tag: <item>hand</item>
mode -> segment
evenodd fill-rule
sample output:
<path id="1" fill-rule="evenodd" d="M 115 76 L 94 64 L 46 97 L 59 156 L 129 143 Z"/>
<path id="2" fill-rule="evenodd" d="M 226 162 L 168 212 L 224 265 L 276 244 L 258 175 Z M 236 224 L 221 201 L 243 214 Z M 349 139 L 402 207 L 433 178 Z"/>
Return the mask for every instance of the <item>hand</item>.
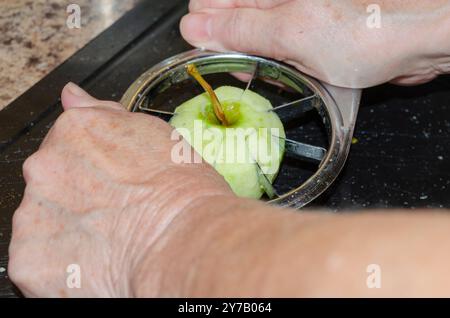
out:
<path id="1" fill-rule="evenodd" d="M 192 45 L 218 51 L 239 51 L 274 58 L 289 63 L 304 72 L 334 85 L 346 87 L 361 88 L 372 86 L 389 81 L 404 85 L 417 84 L 429 81 L 441 73 L 450 72 L 450 2 L 446 0 L 430 1 L 382 1 L 380 5 L 381 11 L 381 28 L 371 28 L 366 25 L 370 14 L 366 10 L 371 1 L 284 0 L 190 0 L 190 13 L 182 19 L 180 26 L 183 37 Z"/>
<path id="2" fill-rule="evenodd" d="M 224 180 L 207 164 L 176 164 L 171 161 L 171 150 L 176 141 L 171 141 L 172 128 L 166 123 L 150 115 L 128 113 L 117 103 L 96 100 L 73 84 L 69 84 L 63 89 L 62 100 L 65 111 L 57 120 L 38 151 L 25 161 L 23 171 L 27 185 L 22 203 L 14 215 L 12 241 L 10 247 L 9 276 L 26 296 L 130 296 L 134 294 L 133 280 L 143 258 L 156 260 L 154 246 L 157 241 L 164 242 L 171 224 L 207 201 L 219 197 L 234 197 Z M 81 288 L 68 288 L 66 281 L 69 274 L 66 270 L 70 264 L 77 264 L 80 270 Z M 162 258 L 158 260 L 160 266 L 151 273 L 158 279 L 166 260 Z M 157 279 L 153 279 L 153 286 L 146 286 L 149 290 L 158 291 Z"/>
<path id="3" fill-rule="evenodd" d="M 57 120 L 39 150 L 24 164 L 24 174 L 27 184 L 23 201 L 13 218 L 13 232 L 10 250 L 9 276 L 26 296 L 52 297 L 61 296 L 107 296 L 252 297 L 381 296 L 448 296 L 449 277 L 447 247 L 450 242 L 448 231 L 450 219 L 448 214 L 426 212 L 410 214 L 387 212 L 339 214 L 313 213 L 294 213 L 255 201 L 236 198 L 221 177 L 210 167 L 204 164 L 176 164 L 171 161 L 170 152 L 174 142 L 170 140 L 171 129 L 167 124 L 149 115 L 128 113 L 115 103 L 95 100 L 73 84 L 63 90 L 62 99 L 66 112 Z M 369 263 L 382 266 L 383 288 L 367 289 L 366 269 Z M 67 268 L 71 263 L 79 266 L 81 288 L 69 288 Z"/>

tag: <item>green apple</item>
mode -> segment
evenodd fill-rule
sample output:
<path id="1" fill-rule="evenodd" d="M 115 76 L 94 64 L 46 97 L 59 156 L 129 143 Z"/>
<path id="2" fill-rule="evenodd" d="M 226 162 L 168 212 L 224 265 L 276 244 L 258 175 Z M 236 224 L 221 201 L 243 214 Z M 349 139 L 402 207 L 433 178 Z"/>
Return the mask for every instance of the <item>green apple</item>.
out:
<path id="1" fill-rule="evenodd" d="M 271 197 L 274 193 L 272 183 L 277 175 L 284 152 L 284 146 L 285 134 L 283 126 L 277 115 L 272 111 L 273 107 L 269 101 L 252 91 L 229 86 L 220 87 L 214 91 L 201 75 L 194 64 L 189 64 L 186 68 L 187 73 L 195 79 L 207 92 L 197 96 L 177 107 L 175 113 L 170 122 L 176 129 L 206 161 L 214 167 L 225 179 L 238 196 L 253 198 L 260 198 L 265 191 Z"/>
<path id="2" fill-rule="evenodd" d="M 220 101 L 225 124 L 220 120 L 215 112 L 211 96 L 206 93 L 201 94 L 185 102 L 177 107 L 170 123 L 208 163 L 212 165 L 226 180 L 236 195 L 251 198 L 260 198 L 267 189 L 261 179 L 261 171 L 271 184 L 277 175 L 284 152 L 284 144 L 285 132 L 281 121 L 276 113 L 271 111 L 272 107 L 270 101 L 252 91 L 229 86 L 221 86 L 214 91 L 216 100 Z"/>

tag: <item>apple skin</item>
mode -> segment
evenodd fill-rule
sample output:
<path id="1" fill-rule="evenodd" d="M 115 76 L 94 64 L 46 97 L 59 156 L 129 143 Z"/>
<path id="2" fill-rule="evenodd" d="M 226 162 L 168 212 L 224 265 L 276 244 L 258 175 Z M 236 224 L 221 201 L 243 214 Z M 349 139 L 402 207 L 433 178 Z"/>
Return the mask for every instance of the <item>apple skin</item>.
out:
<path id="1" fill-rule="evenodd" d="M 230 86 L 221 86 L 214 91 L 222 105 L 226 118 L 230 124 L 226 126 L 221 125 L 214 113 L 209 95 L 205 92 L 185 102 L 176 108 L 175 115 L 171 118 L 170 123 L 189 143 L 197 152 L 223 176 L 237 196 L 258 199 L 264 194 L 265 190 L 260 181 L 259 172 L 263 171 L 271 184 L 277 175 L 284 152 L 284 143 L 285 133 L 283 125 L 277 114 L 270 111 L 273 107 L 269 101 L 255 92 Z"/>

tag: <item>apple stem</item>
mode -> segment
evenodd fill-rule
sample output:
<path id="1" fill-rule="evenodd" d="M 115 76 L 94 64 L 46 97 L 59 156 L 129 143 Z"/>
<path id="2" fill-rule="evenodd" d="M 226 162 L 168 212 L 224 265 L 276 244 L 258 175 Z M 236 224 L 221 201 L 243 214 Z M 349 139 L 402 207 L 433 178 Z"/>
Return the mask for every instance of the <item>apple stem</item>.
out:
<path id="1" fill-rule="evenodd" d="M 188 65 L 187 66 L 187 73 L 195 79 L 209 95 L 213 106 L 214 112 L 217 118 L 221 123 L 223 125 L 228 127 L 228 123 L 220 103 L 217 96 L 212 88 L 201 75 L 198 70 L 194 64 L 190 64 Z"/>

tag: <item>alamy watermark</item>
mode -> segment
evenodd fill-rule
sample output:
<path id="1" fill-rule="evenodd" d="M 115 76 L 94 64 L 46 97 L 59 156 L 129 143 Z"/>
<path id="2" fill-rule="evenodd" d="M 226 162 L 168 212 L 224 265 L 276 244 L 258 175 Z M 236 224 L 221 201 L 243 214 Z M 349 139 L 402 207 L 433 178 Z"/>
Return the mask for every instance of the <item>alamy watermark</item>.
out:
<path id="1" fill-rule="evenodd" d="M 81 27 L 81 9 L 79 5 L 77 4 L 71 4 L 67 6 L 66 11 L 69 14 L 66 20 L 66 24 L 69 29 L 80 29 Z"/>
<path id="2" fill-rule="evenodd" d="M 369 15 L 366 20 L 366 24 L 368 28 L 373 29 L 378 29 L 382 27 L 381 7 L 377 4 L 370 4 L 369 6 L 368 4 L 366 11 Z"/>
<path id="3" fill-rule="evenodd" d="M 377 289 L 381 288 L 381 269 L 380 265 L 376 264 L 369 264 L 366 269 L 366 271 L 369 275 L 367 277 L 366 282 L 367 288 L 372 289 Z"/>
<path id="4" fill-rule="evenodd" d="M 68 274 L 66 280 L 66 286 L 70 289 L 80 289 L 81 287 L 81 269 L 80 265 L 76 264 L 69 264 L 66 269 L 66 273 Z"/>
<path id="5" fill-rule="evenodd" d="M 264 174 L 272 174 L 277 172 L 280 158 L 283 150 L 283 146 L 280 142 L 280 129 L 276 128 L 226 128 L 206 127 L 201 120 L 194 120 L 193 129 L 179 128 L 173 131 L 171 139 L 177 141 L 171 152 L 171 158 L 173 163 L 199 163 L 204 160 L 211 164 L 249 164 L 257 162 Z M 181 135 L 185 139 L 188 143 L 181 139 Z"/>

